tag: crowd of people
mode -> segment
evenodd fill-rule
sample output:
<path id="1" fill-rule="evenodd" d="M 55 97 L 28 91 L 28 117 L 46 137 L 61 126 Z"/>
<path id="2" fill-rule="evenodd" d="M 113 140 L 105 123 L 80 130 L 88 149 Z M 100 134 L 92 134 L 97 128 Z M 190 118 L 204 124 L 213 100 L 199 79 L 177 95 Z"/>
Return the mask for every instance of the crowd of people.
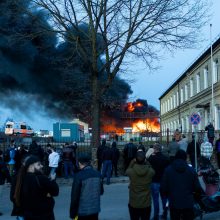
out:
<path id="1" fill-rule="evenodd" d="M 198 174 L 203 174 L 201 169 L 197 172 L 195 168 L 196 161 L 201 159 L 210 165 L 210 159 L 215 148 L 217 155 L 219 166 L 220 146 L 220 137 L 215 143 L 215 147 L 212 145 L 215 141 L 207 136 L 201 145 L 198 144 L 192 135 L 192 141 L 188 143 L 186 136 L 181 134 L 176 130 L 171 141 L 168 146 L 168 155 L 164 153 L 162 145 L 157 142 L 147 148 L 140 141 L 138 146 L 131 140 L 124 147 L 121 153 L 117 146 L 117 142 L 113 141 L 110 146 L 104 139 L 97 149 L 97 169 L 92 166 L 91 158 L 88 154 L 82 153 L 77 157 L 77 143 L 69 144 L 67 143 L 63 146 L 62 153 L 58 152 L 52 145 L 48 144 L 45 152 L 34 140 L 28 149 L 22 145 L 17 147 L 13 139 L 5 152 L 0 151 L 0 192 L 2 185 L 6 182 L 11 183 L 10 199 L 13 204 L 12 216 L 16 216 L 16 220 L 54 220 L 54 206 L 55 202 L 53 198 L 59 194 L 59 189 L 56 179 L 60 163 L 62 159 L 64 174 L 64 178 L 72 178 L 72 188 L 70 194 L 70 218 L 76 220 L 98 220 L 100 209 L 100 197 L 104 192 L 103 184 L 105 179 L 108 186 L 111 182 L 111 176 L 119 177 L 118 164 L 121 155 L 124 162 L 124 175 L 129 176 L 129 194 L 128 209 L 131 220 L 146 220 L 150 219 L 152 209 L 150 204 L 153 204 L 153 220 L 167 219 L 169 210 L 171 220 L 189 220 L 194 219 L 194 208 L 195 199 L 201 196 L 212 192 L 203 189 L 200 184 Z M 191 164 L 190 167 L 187 158 L 188 157 Z M 202 164 L 198 163 L 200 169 Z M 160 208 L 160 198 L 162 206 Z"/>

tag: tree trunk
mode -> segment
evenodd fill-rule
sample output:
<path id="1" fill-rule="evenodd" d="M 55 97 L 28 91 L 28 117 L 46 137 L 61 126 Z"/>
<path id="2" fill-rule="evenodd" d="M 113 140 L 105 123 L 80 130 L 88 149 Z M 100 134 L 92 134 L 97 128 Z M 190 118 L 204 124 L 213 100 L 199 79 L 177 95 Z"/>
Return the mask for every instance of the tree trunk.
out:
<path id="1" fill-rule="evenodd" d="M 94 74 L 93 72 L 92 81 L 92 111 L 91 116 L 92 114 L 92 139 L 91 146 L 93 149 L 98 147 L 100 144 L 100 96 L 99 83 L 97 74 Z M 92 159 L 94 159 L 93 157 Z"/>

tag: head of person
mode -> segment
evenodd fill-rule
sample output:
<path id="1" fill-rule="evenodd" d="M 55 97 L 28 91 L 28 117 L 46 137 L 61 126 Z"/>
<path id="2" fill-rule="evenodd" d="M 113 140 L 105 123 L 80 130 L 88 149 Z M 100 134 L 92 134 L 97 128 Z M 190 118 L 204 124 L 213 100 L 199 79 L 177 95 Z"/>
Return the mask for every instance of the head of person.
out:
<path id="1" fill-rule="evenodd" d="M 13 140 L 10 141 L 10 146 L 14 146 L 15 145 L 15 141 Z"/>
<path id="2" fill-rule="evenodd" d="M 39 158 L 36 156 L 30 155 L 32 156 L 28 156 L 24 159 L 23 164 L 24 167 L 27 172 L 32 173 L 43 173 L 43 166 Z"/>
<path id="3" fill-rule="evenodd" d="M 112 147 L 116 147 L 117 146 L 115 140 L 112 144 Z"/>
<path id="4" fill-rule="evenodd" d="M 187 157 L 187 155 L 185 151 L 180 149 L 180 150 L 177 151 L 175 157 L 175 159 L 180 159 L 186 161 Z"/>
<path id="5" fill-rule="evenodd" d="M 87 166 L 91 164 L 91 157 L 87 154 L 81 154 L 78 159 L 79 164 L 79 168 L 82 169 Z"/>
<path id="6" fill-rule="evenodd" d="M 132 139 L 131 137 L 130 142 L 133 142 L 133 138 Z"/>
<path id="7" fill-rule="evenodd" d="M 145 153 L 141 150 L 142 151 L 137 151 L 135 159 L 136 159 L 136 163 L 141 165 L 145 163 Z"/>
<path id="8" fill-rule="evenodd" d="M 106 139 L 103 139 L 101 145 L 104 146 L 106 145 Z"/>
<path id="9" fill-rule="evenodd" d="M 161 152 L 162 148 L 162 147 L 159 143 L 155 143 L 153 147 L 155 153 Z"/>

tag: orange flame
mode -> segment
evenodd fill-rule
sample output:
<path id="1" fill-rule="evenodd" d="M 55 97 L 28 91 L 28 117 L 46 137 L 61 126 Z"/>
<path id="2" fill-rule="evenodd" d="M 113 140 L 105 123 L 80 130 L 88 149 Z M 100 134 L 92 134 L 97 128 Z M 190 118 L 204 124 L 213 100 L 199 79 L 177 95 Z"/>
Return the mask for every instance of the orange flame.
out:
<path id="1" fill-rule="evenodd" d="M 138 122 L 134 122 L 132 125 L 132 132 L 142 132 L 146 131 L 153 132 L 159 132 L 160 130 L 160 124 L 158 120 L 159 119 L 154 118 L 152 119 L 139 120 Z"/>
<path id="2" fill-rule="evenodd" d="M 129 112 L 133 112 L 134 111 L 136 107 L 141 107 L 144 105 L 142 103 L 138 102 L 133 102 L 135 103 L 129 102 L 127 104 L 127 108 Z"/>
<path id="3" fill-rule="evenodd" d="M 129 102 L 128 102 L 128 106 L 127 107 L 129 112 L 133 112 L 135 110 L 135 106 L 134 108 L 133 103 Z"/>

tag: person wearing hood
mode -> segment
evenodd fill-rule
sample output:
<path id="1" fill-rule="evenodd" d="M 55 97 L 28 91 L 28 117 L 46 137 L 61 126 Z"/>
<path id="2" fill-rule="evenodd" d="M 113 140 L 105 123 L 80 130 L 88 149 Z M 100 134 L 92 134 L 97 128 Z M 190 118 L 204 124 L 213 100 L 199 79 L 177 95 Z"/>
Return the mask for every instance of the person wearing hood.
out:
<path id="1" fill-rule="evenodd" d="M 175 156 L 173 163 L 166 168 L 161 184 L 161 190 L 167 195 L 169 199 L 170 215 L 171 220 L 193 220 L 194 218 L 193 205 L 194 207 L 194 193 L 198 195 L 202 194 L 203 192 L 199 182 L 198 177 L 194 169 L 188 165 L 186 161 L 187 157 L 186 152 L 182 150 L 178 150 Z"/>
<path id="2" fill-rule="evenodd" d="M 151 193 L 150 189 L 152 181 L 152 177 L 153 177 L 155 173 L 150 164 L 146 162 L 145 157 L 145 153 L 142 151 L 138 151 L 135 158 L 131 161 L 129 166 L 126 172 L 130 180 L 129 189 L 129 203 L 128 205 L 130 217 L 131 220 L 146 220 L 150 219 L 151 207 Z"/>

